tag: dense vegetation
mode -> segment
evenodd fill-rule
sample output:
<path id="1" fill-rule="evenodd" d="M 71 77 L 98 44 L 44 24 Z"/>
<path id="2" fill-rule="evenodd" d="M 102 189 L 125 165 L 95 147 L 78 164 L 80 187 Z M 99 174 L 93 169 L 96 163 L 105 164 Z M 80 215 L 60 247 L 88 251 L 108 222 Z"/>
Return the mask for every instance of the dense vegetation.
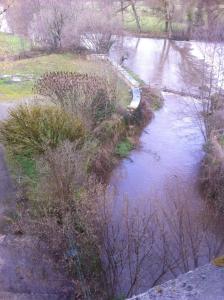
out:
<path id="1" fill-rule="evenodd" d="M 35 90 L 39 97 L 34 104 L 21 104 L 11 111 L 8 119 L 1 123 L 0 132 L 1 141 L 7 149 L 9 161 L 17 178 L 19 175 L 18 187 L 21 191 L 23 201 L 18 204 L 18 218 L 14 224 L 22 232 L 33 234 L 48 242 L 51 251 L 60 253 L 60 257 L 63 261 L 63 255 L 74 251 L 74 247 L 78 249 L 78 257 L 68 256 L 68 268 L 78 280 L 80 270 L 89 283 L 85 286 L 96 296 L 99 292 L 101 298 L 115 293 L 114 287 L 107 281 L 103 287 L 98 287 L 103 281 L 105 269 L 102 254 L 103 249 L 102 242 L 108 242 L 102 235 L 105 228 L 100 222 L 107 217 L 101 213 L 103 208 L 109 213 L 109 195 L 104 184 L 100 183 L 105 177 L 119 156 L 124 157 L 134 147 L 127 137 L 139 130 L 135 119 L 125 110 L 121 109 L 116 92 L 116 83 L 110 78 L 103 81 L 99 75 L 74 73 L 70 72 L 53 72 L 45 74 L 36 81 Z M 138 126 L 142 123 L 142 119 L 138 119 Z M 136 124 L 136 130 L 132 125 Z"/>
<path id="2" fill-rule="evenodd" d="M 206 154 L 202 166 L 202 171 L 201 178 L 203 194 L 208 202 L 219 214 L 223 215 L 224 211 L 224 146 L 223 142 L 224 126 L 223 110 L 224 108 L 224 98 L 222 92 L 213 94 L 208 102 L 209 109 L 209 113 L 204 117 L 207 137 L 206 146 Z"/>
<path id="3" fill-rule="evenodd" d="M 18 179 L 18 186 L 22 194 L 13 226 L 21 233 L 35 235 L 47 242 L 53 254 L 66 264 L 77 285 L 83 298 L 88 298 L 90 293 L 97 299 L 113 299 L 117 296 L 130 297 L 138 288 L 139 280 L 147 270 L 156 270 L 149 280 L 151 286 L 157 284 L 166 274 L 180 270 L 184 272 L 198 266 L 207 245 L 209 250 L 209 258 L 217 253 L 216 249 L 211 251 L 210 239 L 205 233 L 201 238 L 201 233 L 210 221 L 205 217 L 200 224 L 192 222 L 191 211 L 174 203 L 174 213 L 163 212 L 164 219 L 170 222 L 159 224 L 157 214 L 147 212 L 140 215 L 138 211 L 130 215 L 129 208 L 125 207 L 119 224 L 114 222 L 113 208 L 115 195 L 108 188 L 106 184 L 108 174 L 120 157 L 125 158 L 134 147 L 134 137 L 155 110 L 162 106 L 161 95 L 154 91 L 149 97 L 149 89 L 143 87 L 141 95 L 150 101 L 142 101 L 141 107 L 132 114 L 126 108 L 130 98 L 128 88 L 123 81 L 118 78 L 109 64 L 89 61 L 82 55 L 91 52 L 107 53 L 114 42 L 114 34 L 123 34 L 124 30 L 134 33 L 184 39 L 201 38 L 220 42 L 223 38 L 223 7 L 219 1 L 168 1 L 137 1 L 132 0 L 116 1 L 75 1 L 69 0 L 59 1 L 32 1 L 22 0 L 14 2 L 7 17 L 13 32 L 18 33 L 21 37 L 10 34 L 0 34 L 1 73 L 0 82 L 0 100 L 12 100 L 35 96 L 34 101 L 17 107 L 11 111 L 8 119 L 0 124 L 0 138 L 8 153 L 8 160 Z M 198 116 L 205 126 L 202 129 L 208 148 L 204 166 L 202 182 L 207 199 L 220 211 L 224 212 L 223 195 L 224 178 L 223 157 L 223 95 L 214 95 L 213 77 L 209 79 L 211 84 L 206 95 L 201 95 L 204 112 Z M 220 48 L 216 46 L 212 55 L 216 55 Z M 175 253 L 175 258 L 170 248 L 171 243 Z M 217 250 L 223 246 L 217 242 Z M 131 74 L 141 83 L 137 75 Z M 212 20 L 219 20 L 218 26 Z"/>

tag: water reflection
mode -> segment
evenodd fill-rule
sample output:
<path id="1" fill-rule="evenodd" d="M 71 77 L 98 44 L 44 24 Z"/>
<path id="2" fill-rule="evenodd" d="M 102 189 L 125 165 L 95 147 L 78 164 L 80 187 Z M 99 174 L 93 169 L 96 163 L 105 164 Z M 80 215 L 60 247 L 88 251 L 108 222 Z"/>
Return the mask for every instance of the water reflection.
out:
<path id="1" fill-rule="evenodd" d="M 186 91 L 190 90 L 198 93 L 198 89 L 201 83 L 200 76 L 203 66 L 200 60 L 196 59 L 192 52 L 192 44 L 189 42 L 179 42 L 162 39 L 152 39 L 122 38 L 117 41 L 112 49 L 110 54 L 115 60 L 120 61 L 120 57 L 124 55 L 127 59 L 125 60 L 124 65 L 132 70 L 137 74 L 147 83 L 153 86 L 164 87 L 179 91 Z"/>
<path id="2" fill-rule="evenodd" d="M 162 202 L 163 198 L 164 186 L 169 179 L 170 184 L 179 177 L 186 185 L 193 186 L 196 184 L 200 162 L 203 156 L 202 148 L 203 140 L 200 129 L 196 124 L 196 116 L 192 115 L 191 99 L 185 98 L 164 93 L 165 101 L 163 109 L 157 112 L 154 119 L 145 129 L 140 139 L 140 148 L 132 152 L 130 156 L 131 160 L 124 160 L 114 173 L 110 182 L 115 184 L 120 194 L 127 194 L 131 200 L 141 197 L 145 197 L 149 198 L 155 193 L 160 196 Z M 192 200 L 196 197 L 192 195 Z"/>

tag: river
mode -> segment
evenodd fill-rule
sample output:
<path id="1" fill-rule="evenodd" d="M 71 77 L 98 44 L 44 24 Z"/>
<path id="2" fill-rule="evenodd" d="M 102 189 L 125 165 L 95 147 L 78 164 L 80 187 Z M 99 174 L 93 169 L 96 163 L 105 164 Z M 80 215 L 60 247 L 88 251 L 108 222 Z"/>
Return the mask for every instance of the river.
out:
<path id="1" fill-rule="evenodd" d="M 205 202 L 200 193 L 198 183 L 201 163 L 204 156 L 203 146 L 205 142 L 203 135 L 203 126 L 199 120 L 200 102 L 190 97 L 185 97 L 170 93 L 163 93 L 164 99 L 164 105 L 159 111 L 155 112 L 155 117 L 144 129 L 140 137 L 140 144 L 138 148 L 132 151 L 127 159 L 123 159 L 111 175 L 110 184 L 115 187 L 117 201 L 115 210 L 118 212 L 122 211 L 122 207 L 128 202 L 129 207 L 136 208 L 145 215 L 149 208 L 153 207 L 162 212 L 159 217 L 164 218 L 169 210 L 167 223 L 173 222 L 171 235 L 167 240 L 174 256 L 183 258 L 185 250 L 188 257 L 183 259 L 183 265 L 178 270 L 176 275 L 203 264 L 209 261 L 213 255 L 220 254 L 216 252 L 209 252 L 207 248 L 215 248 L 217 240 L 220 247 L 223 251 L 223 227 L 217 229 L 216 223 L 218 218 L 208 210 Z M 125 57 L 124 65 L 139 76 L 146 84 L 162 89 L 166 88 L 181 92 L 188 92 L 198 95 L 205 84 L 205 77 L 204 71 L 208 61 L 203 60 L 202 44 L 198 42 L 179 42 L 160 39 L 136 38 L 127 37 L 117 41 L 111 51 L 110 56 L 119 63 Z M 142 288 L 137 289 L 138 293 L 150 287 L 151 282 L 148 275 L 143 275 L 144 280 L 141 280 Z M 180 207 L 188 207 L 189 211 L 183 211 L 183 217 L 188 224 L 183 230 Z M 213 220 L 210 225 L 206 227 L 206 234 L 200 224 L 209 219 Z M 190 240 L 200 240 L 200 246 L 193 245 L 188 248 Z M 196 262 L 192 263 L 195 257 L 191 254 L 193 248 L 197 248 Z M 159 282 L 172 278 L 172 271 Z M 206 239 L 209 243 L 209 247 L 202 238 L 203 234 L 207 235 Z M 148 268 L 152 267 L 151 273 L 158 269 L 149 264 Z M 169 208 L 173 206 L 179 206 L 172 212 Z M 181 247 L 179 242 L 185 240 Z M 188 230 L 192 224 L 191 232 Z M 186 237 L 185 229 L 188 233 Z"/>
<path id="2" fill-rule="evenodd" d="M 156 195 L 160 194 L 161 202 L 164 198 L 164 194 L 167 184 L 170 186 L 178 181 L 184 184 L 184 188 L 192 192 L 191 199 L 200 198 L 195 183 L 197 182 L 200 163 L 204 155 L 203 150 L 204 139 L 198 121 L 198 110 L 196 101 L 189 97 L 182 97 L 178 95 L 167 93 L 163 93 L 164 99 L 164 105 L 162 109 L 155 113 L 155 117 L 145 128 L 140 138 L 140 147 L 132 152 L 128 159 L 123 160 L 119 166 L 114 172 L 111 179 L 111 183 L 115 184 L 118 194 L 124 194 L 128 195 L 129 199 L 144 198 L 152 198 Z M 159 88 L 165 87 L 173 90 L 180 91 L 199 93 L 200 81 L 200 72 L 202 67 L 201 60 L 194 57 L 192 43 L 188 42 L 181 42 L 167 41 L 160 39 L 146 39 L 126 38 L 121 51 L 120 44 L 112 50 L 111 56 L 118 61 L 121 54 L 126 56 L 125 66 L 132 70 L 146 83 Z"/>

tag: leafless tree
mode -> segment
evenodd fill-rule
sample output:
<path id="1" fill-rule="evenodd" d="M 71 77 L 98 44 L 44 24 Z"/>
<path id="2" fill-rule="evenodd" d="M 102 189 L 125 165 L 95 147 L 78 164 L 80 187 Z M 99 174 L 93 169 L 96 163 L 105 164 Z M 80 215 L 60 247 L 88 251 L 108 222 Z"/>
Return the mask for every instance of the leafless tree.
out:
<path id="1" fill-rule="evenodd" d="M 47 2 L 42 2 L 40 6 L 40 10 L 34 15 L 30 30 L 33 40 L 38 44 L 47 46 L 54 50 L 62 47 L 62 43 L 63 31 L 65 24 L 65 22 L 68 17 L 68 13 L 70 10 L 70 5 L 69 1 L 64 1 L 60 3 L 57 1 L 49 1 Z"/>
<path id="2" fill-rule="evenodd" d="M 82 13 L 82 19 L 80 19 L 78 26 L 80 32 L 82 45 L 83 45 L 92 50 L 99 53 L 107 53 L 111 47 L 114 41 L 114 35 L 118 34 L 121 30 L 120 20 L 114 16 L 112 11 L 109 9 L 104 9 L 104 13 L 96 11 L 97 12 L 91 12 L 87 11 Z"/>

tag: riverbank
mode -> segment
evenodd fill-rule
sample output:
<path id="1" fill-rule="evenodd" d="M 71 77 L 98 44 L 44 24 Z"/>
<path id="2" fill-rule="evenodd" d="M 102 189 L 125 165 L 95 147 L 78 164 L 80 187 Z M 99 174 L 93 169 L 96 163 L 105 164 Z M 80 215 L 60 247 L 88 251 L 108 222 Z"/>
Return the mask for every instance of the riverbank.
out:
<path id="1" fill-rule="evenodd" d="M 66 244 L 71 241 L 61 231 L 61 226 L 54 224 L 54 220 L 51 220 L 51 224 L 48 223 L 52 217 L 51 213 L 43 219 L 43 215 L 49 206 L 51 211 L 56 203 L 48 203 L 53 192 L 54 194 L 60 185 L 57 181 L 58 179 L 57 174 L 52 175 L 50 180 L 44 176 L 47 176 L 45 168 L 39 167 L 42 159 L 47 159 L 46 164 L 57 163 L 62 164 L 61 168 L 59 172 L 69 172 L 68 168 L 63 165 L 66 161 L 70 165 L 73 161 L 71 156 L 76 154 L 75 143 L 69 145 L 62 143 L 56 149 L 52 149 L 51 159 L 56 158 L 56 152 L 62 147 L 65 154 L 69 149 L 70 146 L 74 147 L 73 151 L 69 153 L 68 157 L 72 160 L 68 160 L 67 156 L 60 155 L 60 158 L 53 162 L 47 158 L 47 155 L 35 156 L 35 162 L 33 158 L 31 163 L 30 157 L 24 156 L 24 159 L 19 158 L 16 165 L 12 153 L 7 157 L 11 159 L 10 165 L 15 166 L 14 173 L 18 180 L 17 187 L 21 190 L 20 197 L 16 202 L 18 206 L 16 212 L 19 216 L 13 222 L 12 226 L 20 235 L 23 240 L 31 235 L 41 242 L 41 246 L 48 248 L 51 253 L 57 253 L 58 258 L 58 262 L 63 263 L 65 268 L 67 267 L 70 272 L 74 273 L 74 269 L 76 270 L 78 262 L 74 262 L 72 257 L 70 257 L 71 246 Z M 83 151 L 92 151 L 91 156 L 91 164 L 88 165 L 88 170 L 94 173 L 104 180 L 120 159 L 126 157 L 133 148 L 138 136 L 145 124 L 153 115 L 152 109 L 156 108 L 155 104 L 161 99 L 156 96 L 148 102 L 150 89 L 144 88 L 144 95 L 138 105 L 135 109 L 119 108 L 119 112 L 113 114 L 98 124 L 89 137 L 86 134 L 86 143 Z M 79 255 L 81 261 L 85 255 L 85 250 L 89 256 L 88 250 L 95 251 L 95 249 L 89 249 L 87 245 L 84 247 L 80 245 L 81 250 Z M 62 187 L 57 194 L 64 198 L 63 205 L 66 205 L 66 201 L 70 199 L 70 196 L 65 198 L 64 191 Z M 75 73 L 59 72 L 61 73 L 51 73 L 55 76 L 76 76 Z M 75 271 L 73 278 L 77 279 L 77 286 L 84 284 L 79 276 Z M 89 268 L 82 265 L 79 272 L 85 272 L 89 273 L 91 268 L 94 268 L 94 265 Z M 42 207 L 39 201 L 43 201 L 45 197 L 48 198 L 48 202 L 43 204 L 43 213 L 41 210 L 41 215 L 37 216 Z M 65 181 L 63 185 L 72 184 L 71 189 L 73 189 L 73 181 L 69 182 L 69 177 L 65 177 Z M 85 173 L 86 165 L 80 165 L 78 172 Z M 32 104 L 27 102 L 28 108 L 25 112 L 32 111 Z M 51 191 L 48 190 L 53 182 L 58 184 Z M 89 275 L 90 285 L 95 284 L 94 279 Z M 64 261 L 63 255 L 68 255 L 68 264 Z M 41 117 L 35 124 L 35 133 L 37 128 L 37 123 L 41 123 Z M 104 65 L 104 74 L 110 67 Z M 46 236 L 52 241 L 52 245 L 46 241 Z M 40 175 L 28 178 L 30 173 L 32 176 L 34 173 Z M 94 183 L 91 188 L 97 188 L 98 183 Z M 24 253 L 28 258 L 32 253 L 31 248 L 30 253 Z M 32 118 L 28 118 L 25 131 L 29 123 Z M 86 61 L 84 64 L 91 65 L 97 65 Z M 39 209 L 33 204 L 38 201 Z M 70 230 L 71 223 L 65 228 Z M 90 162 L 89 156 L 87 156 L 86 161 Z M 119 106 L 123 99 L 119 98 Z M 76 212 L 72 211 L 72 219 Z M 48 186 L 43 187 L 44 183 L 48 183 Z M 0 104 L 4 107 L 8 107 L 6 104 Z M 98 276 L 97 270 L 93 276 Z M 58 290 L 64 290 L 60 285 Z M 59 229 L 51 228 L 54 225 Z M 6 118 L 7 111 L 3 114 Z M 26 139 L 31 134 L 27 133 Z M 29 72 L 33 69 L 29 66 Z M 19 136 L 23 130 L 19 130 Z M 45 191 L 43 195 L 39 196 L 43 191 Z M 78 159 L 79 164 L 83 161 Z M 44 247 L 40 252 L 41 254 L 44 250 Z M 9 115 L 10 120 L 13 114 Z M 95 80 L 100 80 L 97 76 Z M 27 143 L 27 147 L 32 144 Z M 13 66 L 11 70 L 13 75 Z M 23 124 L 25 116 L 23 115 Z M 46 128 L 46 122 L 45 126 L 40 128 Z M 50 166 L 49 173 L 52 170 Z M 32 171 L 30 168 L 36 168 Z M 46 265 L 47 269 L 51 267 Z M 37 188 L 40 184 L 42 187 Z M 63 246 L 60 245 L 64 241 Z M 10 134 L 10 139 L 13 137 Z M 25 151 L 28 149 L 25 146 Z M 86 227 L 86 224 L 81 225 Z M 78 65 L 81 67 L 81 63 Z M 18 167 L 18 161 L 20 164 Z M 58 165 L 54 167 L 58 168 Z M 101 292 L 99 289 L 97 292 Z"/>
<path id="2" fill-rule="evenodd" d="M 216 95 L 215 93 L 208 102 L 212 104 L 212 110 L 209 116 L 205 116 L 207 140 L 205 147 L 206 153 L 205 157 L 202 163 L 201 172 L 201 186 L 202 192 L 205 198 L 208 203 L 218 214 L 223 215 L 224 213 L 224 147 L 224 120 L 223 115 L 224 111 L 223 96 L 222 94 Z"/>
<path id="3" fill-rule="evenodd" d="M 167 33 L 163 32 L 141 32 L 135 31 L 137 32 L 129 31 L 125 30 L 123 34 L 125 36 L 137 38 L 142 38 L 159 39 L 167 39 L 173 41 L 189 41 L 193 38 L 192 37 L 190 38 L 183 32 L 179 32 L 175 33 L 170 37 L 167 36 Z"/>
<path id="4" fill-rule="evenodd" d="M 137 77 L 155 86 L 170 86 L 177 90 L 176 96 L 170 93 L 164 93 L 165 100 L 163 108 L 155 113 L 155 117 L 149 125 L 136 123 L 136 117 L 131 124 L 126 110 L 122 109 L 119 116 L 115 115 L 102 123 L 102 127 L 93 132 L 102 140 L 97 152 L 96 162 L 100 156 L 103 163 L 108 162 L 109 164 L 101 165 L 100 174 L 108 174 L 108 165 L 112 169 L 119 163 L 109 182 L 120 196 L 119 201 L 119 207 L 115 213 L 119 214 L 122 210 L 121 206 L 128 202 L 129 207 L 138 207 L 139 211 L 147 214 L 150 209 L 144 207 L 144 199 L 149 204 L 155 204 L 166 211 L 171 207 L 173 198 L 178 202 L 177 208 L 187 203 L 193 209 L 189 215 L 191 227 L 191 231 L 184 230 L 183 234 L 187 234 L 184 246 L 188 251 L 187 262 L 190 266 L 195 267 L 192 253 L 192 249 L 197 248 L 196 263 L 202 264 L 207 262 L 208 257 L 204 257 L 204 249 L 200 248 L 204 241 L 191 245 L 190 240 L 199 241 L 201 230 L 199 216 L 204 203 L 200 196 L 197 183 L 200 163 L 203 156 L 202 146 L 203 142 L 200 129 L 196 124 L 197 116 L 194 108 L 195 104 L 190 97 L 183 97 L 182 90 L 185 85 L 186 73 L 180 73 L 178 68 L 190 63 L 194 71 L 194 60 L 189 54 L 190 44 L 173 45 L 167 41 L 157 41 L 142 39 L 135 48 L 135 40 L 128 44 L 131 54 L 125 62 L 125 67 L 138 75 Z M 99 199 L 105 203 L 107 196 L 101 194 L 103 188 L 94 181 L 82 186 L 78 193 L 70 182 L 79 184 L 83 174 L 76 172 L 80 177 L 74 179 L 72 170 L 83 170 L 83 161 L 80 152 L 72 145 L 66 143 L 42 156 L 37 166 L 42 166 L 41 180 L 33 196 L 38 200 L 38 208 L 56 206 L 56 210 L 61 212 L 55 215 L 59 222 L 53 223 L 51 210 L 47 216 L 48 226 L 52 220 L 53 227 L 49 227 L 50 231 L 49 240 L 53 239 L 53 243 L 63 241 L 61 214 L 64 218 L 64 212 L 70 212 L 70 208 L 80 202 L 80 195 L 87 195 L 88 209 L 84 209 L 88 214 L 93 203 L 98 203 Z M 101 217 L 93 215 L 97 212 L 93 209 L 85 220 L 90 225 L 87 237 L 82 223 L 78 223 L 78 232 L 82 234 L 77 238 L 80 243 L 92 240 L 110 219 L 110 214 L 103 223 Z M 177 274 L 186 271 L 181 249 L 174 241 L 178 228 L 174 229 L 166 242 L 173 240 L 169 259 L 172 263 L 172 252 L 179 253 L 180 263 L 177 267 Z M 81 265 L 84 270 L 87 265 L 93 267 L 91 274 L 97 275 L 98 261 L 91 262 L 92 254 L 81 259 Z M 125 140 L 118 136 L 125 127 L 119 125 L 123 116 L 131 131 L 122 136 Z M 157 109 L 157 102 L 149 99 L 149 92 L 146 87 L 145 96 L 146 104 Z M 74 245 L 69 244 L 68 259 L 74 259 Z M 136 136 L 138 140 L 141 133 L 138 149 L 133 149 L 132 137 Z M 206 240 L 212 242 L 216 237 L 214 228 L 210 231 L 215 234 L 211 238 L 210 233 L 206 232 Z M 56 244 L 60 251 L 67 245 L 67 238 L 65 242 Z M 70 226 L 77 212 L 75 207 L 73 217 L 64 223 Z M 119 275 L 120 285 L 127 283 L 127 278 Z M 94 140 L 89 139 L 87 145 L 96 151 L 96 144 L 90 143 Z M 60 205 L 61 201 L 57 201 L 59 194 L 64 199 L 65 207 Z M 173 217 L 180 216 L 174 212 L 169 219 L 175 221 Z M 146 291 L 150 284 L 148 279 L 144 286 Z M 66 182 L 61 182 L 64 178 L 69 180 L 69 188 Z M 148 263 L 156 263 L 155 259 L 149 259 Z M 158 247 L 152 242 L 156 249 L 155 255 L 158 254 Z M 46 227 L 40 232 L 48 234 Z M 198 85 L 193 71 L 194 84 Z M 140 213 L 138 221 L 144 221 Z M 188 224 L 184 218 L 185 226 L 189 229 Z M 108 157 L 108 149 L 113 152 Z M 94 257 L 98 257 L 96 252 L 94 248 Z M 119 159 L 128 155 L 128 159 Z M 188 216 L 185 209 L 183 216 Z M 66 196 L 72 190 L 72 195 Z M 87 244 L 86 250 L 91 246 Z M 119 221 L 114 225 L 119 226 Z M 210 220 L 210 216 L 204 220 Z M 39 223 L 35 230 L 39 229 Z M 58 177 L 57 173 L 63 175 Z M 141 95 L 145 95 L 143 90 Z M 48 168 L 43 168 L 44 164 Z M 116 198 L 112 194 L 112 199 Z M 53 235 L 57 231 L 57 236 Z M 182 46 L 184 46 L 184 55 Z M 85 162 L 89 160 L 85 158 Z"/>

